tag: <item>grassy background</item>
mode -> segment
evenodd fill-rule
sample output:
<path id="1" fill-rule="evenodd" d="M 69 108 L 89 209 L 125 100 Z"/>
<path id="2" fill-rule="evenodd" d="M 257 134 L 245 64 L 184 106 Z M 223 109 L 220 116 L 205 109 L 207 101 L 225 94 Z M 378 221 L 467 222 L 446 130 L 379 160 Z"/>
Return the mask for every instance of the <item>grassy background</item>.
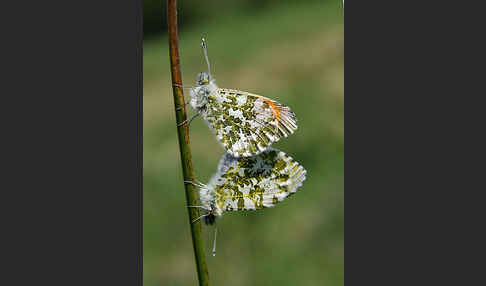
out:
<path id="1" fill-rule="evenodd" d="M 291 2 L 266 6 L 257 10 L 225 9 L 223 14 L 212 8 L 203 19 L 181 27 L 180 40 L 181 67 L 185 86 L 195 85 L 197 73 L 206 69 L 200 47 L 200 36 L 206 35 L 212 72 L 220 86 L 253 92 L 276 100 L 291 107 L 300 122 L 297 133 L 273 145 L 299 161 L 308 171 L 307 179 L 298 193 L 274 208 L 256 212 L 225 213 L 218 221 L 218 244 L 216 257 L 210 257 L 213 228 L 203 228 L 206 241 L 211 285 L 344 285 L 344 14 L 341 1 L 300 1 L 298 5 Z M 150 34 L 144 42 L 144 285 L 196 285 L 196 275 L 184 194 L 171 90 L 167 37 L 163 34 Z M 224 151 L 203 121 L 199 118 L 191 122 L 190 135 L 196 178 L 206 183 L 215 171 L 218 162 Z"/>

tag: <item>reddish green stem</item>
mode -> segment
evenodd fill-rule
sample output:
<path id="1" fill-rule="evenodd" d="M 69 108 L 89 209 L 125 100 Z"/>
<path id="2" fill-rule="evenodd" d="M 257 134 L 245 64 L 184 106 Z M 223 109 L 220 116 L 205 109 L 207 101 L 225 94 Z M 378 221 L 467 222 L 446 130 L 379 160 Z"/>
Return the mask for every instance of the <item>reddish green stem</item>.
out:
<path id="1" fill-rule="evenodd" d="M 181 158 L 183 175 L 184 181 L 194 181 L 194 172 L 192 162 L 192 158 L 189 141 L 188 124 L 178 125 L 186 120 L 186 111 L 183 93 L 182 82 L 180 67 L 177 14 L 177 0 L 168 0 L 168 25 L 169 39 L 170 57 L 172 80 L 174 104 L 176 116 L 176 122 Z M 199 285 L 209 286 L 209 276 L 205 256 L 205 252 L 201 228 L 201 220 L 192 223 L 195 219 L 199 217 L 199 212 L 198 208 L 187 208 L 189 215 L 189 219 L 198 277 L 199 281 Z M 186 197 L 186 206 L 193 206 L 198 205 L 197 191 L 193 185 L 189 184 L 184 184 Z"/>

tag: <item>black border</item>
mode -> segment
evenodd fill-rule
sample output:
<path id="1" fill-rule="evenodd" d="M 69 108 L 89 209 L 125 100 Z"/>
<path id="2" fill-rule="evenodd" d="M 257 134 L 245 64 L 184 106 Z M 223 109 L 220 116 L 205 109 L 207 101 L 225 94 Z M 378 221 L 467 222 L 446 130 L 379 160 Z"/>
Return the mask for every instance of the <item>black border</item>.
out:
<path id="1" fill-rule="evenodd" d="M 0 280 L 0 285 L 18 284 L 28 286 L 33 279 L 36 284 L 61 285 L 142 285 L 142 187 L 143 171 L 142 146 L 143 108 L 142 104 L 143 2 L 138 0 L 128 2 L 109 0 L 100 1 L 88 0 L 79 2 L 9 2 L 2 6 L 6 22 L 12 23 L 3 26 L 2 65 L 3 80 L 1 86 L 3 114 L 2 127 L 2 209 L 4 221 L 1 226 L 3 244 L 2 257 L 6 264 Z"/>
<path id="2" fill-rule="evenodd" d="M 137 147 L 138 153 L 138 162 L 137 166 L 138 176 L 138 185 L 139 189 L 138 194 L 138 200 L 137 205 L 139 206 L 138 213 L 139 218 L 138 237 L 137 243 L 138 247 L 137 266 L 138 264 L 137 275 L 137 281 L 139 285 L 143 285 L 143 207 L 143 40 L 144 36 L 143 29 L 143 17 L 144 13 L 143 6 L 143 0 L 137 0 L 137 36 L 137 73 L 138 79 L 137 83 L 138 97 L 138 115 L 137 119 L 138 129 L 137 136 L 138 134 L 138 143 Z"/>

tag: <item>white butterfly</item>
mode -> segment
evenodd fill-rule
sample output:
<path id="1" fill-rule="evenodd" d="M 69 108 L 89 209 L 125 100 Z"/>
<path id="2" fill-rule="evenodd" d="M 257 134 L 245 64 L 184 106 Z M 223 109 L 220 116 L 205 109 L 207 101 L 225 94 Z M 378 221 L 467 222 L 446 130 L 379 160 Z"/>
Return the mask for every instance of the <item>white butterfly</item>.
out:
<path id="1" fill-rule="evenodd" d="M 208 184 L 196 184 L 199 188 L 200 208 L 204 209 L 208 212 L 200 217 L 204 217 L 206 224 L 214 224 L 216 217 L 220 216 L 226 211 L 257 210 L 272 207 L 297 191 L 302 184 L 306 177 L 306 170 L 292 158 L 283 152 L 273 148 L 269 148 L 258 155 L 250 157 L 241 157 L 237 158 L 226 152 L 220 160 L 217 171 Z"/>
<path id="2" fill-rule="evenodd" d="M 294 113 L 286 106 L 265 97 L 247 92 L 230 89 L 220 88 L 216 85 L 215 80 L 211 75 L 205 40 L 203 37 L 202 42 L 203 51 L 208 67 L 208 73 L 203 72 L 198 75 L 198 86 L 190 89 L 190 104 L 197 113 L 193 118 L 198 115 L 202 116 L 223 146 L 230 154 L 236 157 L 246 157 L 256 155 L 264 151 L 274 142 L 293 133 L 297 128 L 297 121 Z"/>

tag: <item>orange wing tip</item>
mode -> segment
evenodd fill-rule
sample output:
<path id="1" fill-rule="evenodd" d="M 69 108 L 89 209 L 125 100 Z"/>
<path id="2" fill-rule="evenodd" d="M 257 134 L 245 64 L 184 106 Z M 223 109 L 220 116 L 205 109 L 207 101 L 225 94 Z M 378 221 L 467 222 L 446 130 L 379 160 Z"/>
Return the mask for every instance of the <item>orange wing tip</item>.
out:
<path id="1" fill-rule="evenodd" d="M 274 102 L 268 99 L 263 99 L 265 103 L 267 103 L 270 107 L 271 108 L 274 115 L 277 120 L 280 121 L 280 110 L 277 104 Z"/>

